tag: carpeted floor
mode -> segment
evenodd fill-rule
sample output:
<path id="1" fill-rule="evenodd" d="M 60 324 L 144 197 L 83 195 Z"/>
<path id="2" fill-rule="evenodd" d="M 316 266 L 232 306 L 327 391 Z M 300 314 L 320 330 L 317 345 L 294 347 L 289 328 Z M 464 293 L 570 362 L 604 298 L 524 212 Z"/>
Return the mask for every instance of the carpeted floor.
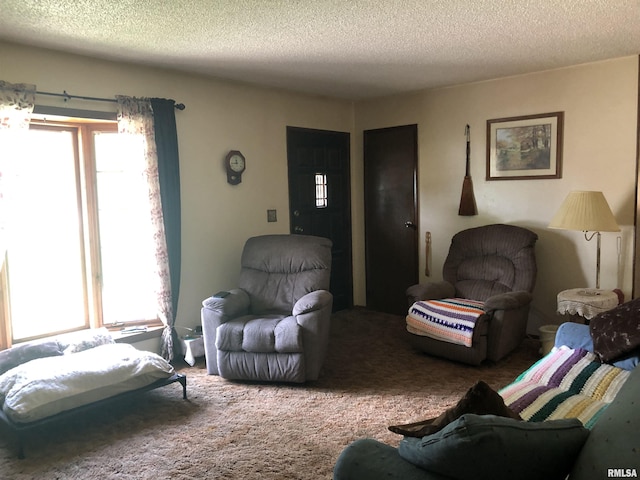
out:
<path id="1" fill-rule="evenodd" d="M 177 384 L 142 394 L 137 402 L 119 403 L 81 416 L 66 424 L 39 430 L 29 437 L 24 461 L 17 459 L 14 441 L 5 429 L 0 429 L 0 478 L 5 479 L 211 479 L 330 479 L 336 458 L 345 446 L 357 438 L 371 437 L 396 446 L 401 438 L 387 430 L 388 425 L 434 417 L 456 402 L 476 380 L 482 379 L 496 389 L 512 381 L 516 375 L 537 360 L 539 343 L 528 338 L 518 350 L 497 364 L 472 367 L 430 357 L 415 351 L 408 345 L 403 318 L 357 308 L 333 315 L 329 352 L 320 380 L 304 385 L 255 384 L 231 382 L 206 374 L 203 359 L 194 367 L 178 366 L 188 377 L 188 400 L 182 400 L 182 388 Z"/>

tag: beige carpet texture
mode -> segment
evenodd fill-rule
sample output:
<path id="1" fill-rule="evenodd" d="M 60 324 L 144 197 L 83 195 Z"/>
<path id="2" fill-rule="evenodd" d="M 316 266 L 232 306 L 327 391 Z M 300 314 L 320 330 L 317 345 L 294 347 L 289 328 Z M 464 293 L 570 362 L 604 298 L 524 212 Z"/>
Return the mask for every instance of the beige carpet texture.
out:
<path id="1" fill-rule="evenodd" d="M 182 400 L 182 389 L 178 383 L 142 394 L 133 401 L 117 401 L 99 409 L 74 416 L 72 420 L 41 428 L 29 434 L 25 446 L 25 459 L 18 459 L 15 439 L 5 427 L 0 428 L 0 479 L 35 479 L 274 479 L 331 479 L 334 464 L 342 449 L 357 438 L 370 437 L 396 446 L 402 437 L 387 430 L 389 425 L 435 417 L 458 401 L 477 380 L 483 380 L 496 390 L 509 383 L 538 358 L 539 341 L 527 338 L 520 348 L 499 363 L 473 367 L 427 356 L 410 348 L 403 318 L 356 308 L 334 314 L 328 354 L 320 379 L 303 385 L 234 382 L 207 375 L 203 358 L 193 368 L 181 363 L 176 368 L 187 375 L 188 400 Z"/>

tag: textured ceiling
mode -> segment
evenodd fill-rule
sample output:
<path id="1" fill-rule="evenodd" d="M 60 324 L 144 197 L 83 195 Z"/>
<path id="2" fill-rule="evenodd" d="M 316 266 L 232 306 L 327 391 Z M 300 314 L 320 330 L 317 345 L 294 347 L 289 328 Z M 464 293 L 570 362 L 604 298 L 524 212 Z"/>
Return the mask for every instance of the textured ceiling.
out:
<path id="1" fill-rule="evenodd" d="M 640 0 L 209 0 L 0 0 L 0 39 L 103 58 L 165 67 L 251 83 L 349 99 L 359 99 L 427 88 L 452 85 L 556 68 L 640 53 Z"/>

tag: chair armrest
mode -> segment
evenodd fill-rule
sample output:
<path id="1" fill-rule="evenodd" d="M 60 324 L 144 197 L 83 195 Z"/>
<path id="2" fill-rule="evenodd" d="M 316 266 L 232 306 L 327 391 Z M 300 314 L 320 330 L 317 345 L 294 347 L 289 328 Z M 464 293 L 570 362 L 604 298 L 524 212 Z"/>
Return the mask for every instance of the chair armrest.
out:
<path id="1" fill-rule="evenodd" d="M 236 317 L 247 314 L 249 310 L 250 302 L 248 294 L 244 291 L 240 289 L 233 289 L 225 298 L 215 297 L 210 297 L 202 302 L 201 316 L 207 371 L 210 374 L 219 374 L 217 363 L 216 330 L 222 324 Z"/>
<path id="2" fill-rule="evenodd" d="M 294 305 L 292 312 L 296 322 L 301 328 L 304 351 L 305 371 L 307 380 L 316 380 L 326 355 L 329 339 L 333 301 L 333 295 L 327 290 L 318 290 L 309 293 L 300 298 Z"/>
<path id="3" fill-rule="evenodd" d="M 325 290 L 318 290 L 306 294 L 296 302 L 293 308 L 292 314 L 296 316 L 315 311 L 320 310 L 332 304 L 333 298 L 331 293 Z"/>
<path id="4" fill-rule="evenodd" d="M 520 308 L 527 305 L 531 302 L 533 297 L 529 292 L 523 291 L 516 291 L 514 292 L 509 292 L 492 296 L 487 299 L 484 303 L 485 310 L 489 312 L 497 310 L 510 310 Z"/>
<path id="5" fill-rule="evenodd" d="M 224 317 L 233 318 L 248 313 L 250 304 L 250 300 L 248 295 L 244 290 L 238 289 L 229 290 L 229 295 L 223 298 L 217 297 L 210 297 L 203 301 L 202 304 L 204 308 Z"/>
<path id="6" fill-rule="evenodd" d="M 455 297 L 455 287 L 449 282 L 443 280 L 441 281 L 428 281 L 428 282 L 411 286 L 406 291 L 407 298 L 410 306 L 417 301 L 424 300 L 429 300 Z"/>

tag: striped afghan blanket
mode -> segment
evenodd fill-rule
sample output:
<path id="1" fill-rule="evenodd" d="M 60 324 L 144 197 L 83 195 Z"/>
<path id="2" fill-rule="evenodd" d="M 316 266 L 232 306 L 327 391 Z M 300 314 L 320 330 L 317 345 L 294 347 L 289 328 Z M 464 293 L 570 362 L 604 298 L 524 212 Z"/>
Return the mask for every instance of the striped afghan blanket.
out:
<path id="1" fill-rule="evenodd" d="M 447 342 L 471 347 L 473 331 L 477 319 L 484 313 L 483 302 L 458 298 L 451 299 L 420 301 L 414 303 L 410 308 L 406 319 L 408 332 L 429 337 Z"/>
<path id="2" fill-rule="evenodd" d="M 606 364 L 600 363 L 594 354 L 582 349 L 571 349 L 563 346 L 552 351 L 519 376 L 514 382 L 499 391 L 500 395 L 505 399 L 505 404 L 527 421 L 540 421 L 565 418 L 578 418 L 586 428 L 591 428 L 606 408 L 611 403 L 631 372 Z"/>

